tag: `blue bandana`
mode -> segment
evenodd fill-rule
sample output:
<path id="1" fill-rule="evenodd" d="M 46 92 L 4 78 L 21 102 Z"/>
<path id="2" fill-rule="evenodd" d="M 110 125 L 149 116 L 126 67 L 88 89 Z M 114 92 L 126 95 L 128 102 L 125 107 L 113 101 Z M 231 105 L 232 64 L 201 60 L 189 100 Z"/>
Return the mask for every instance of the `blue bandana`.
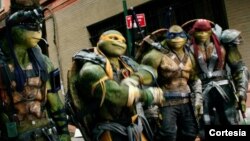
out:
<path id="1" fill-rule="evenodd" d="M 187 36 L 185 32 L 183 30 L 182 32 L 176 33 L 171 32 L 167 32 L 166 37 L 168 39 L 173 39 L 177 37 L 183 38 L 187 39 Z"/>

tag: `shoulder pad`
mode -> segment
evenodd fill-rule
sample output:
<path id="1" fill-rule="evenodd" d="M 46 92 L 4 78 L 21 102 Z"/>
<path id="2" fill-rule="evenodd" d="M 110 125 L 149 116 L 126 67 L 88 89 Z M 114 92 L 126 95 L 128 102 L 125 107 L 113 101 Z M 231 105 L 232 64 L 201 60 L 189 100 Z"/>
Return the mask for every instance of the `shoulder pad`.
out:
<path id="1" fill-rule="evenodd" d="M 156 49 L 161 50 L 163 48 L 161 44 L 161 43 L 166 37 L 166 32 L 169 30 L 165 28 L 161 28 L 159 29 L 154 31 L 145 37 L 143 39 L 138 45 L 138 50 L 136 54 L 135 59 L 136 60 L 140 62 L 144 54 L 151 50 L 152 49 Z"/>
<path id="2" fill-rule="evenodd" d="M 213 33 L 218 37 L 219 40 L 221 37 L 222 31 L 222 27 L 219 25 L 217 24 L 216 23 L 212 29 Z"/>
<path id="3" fill-rule="evenodd" d="M 222 43 L 226 43 L 226 44 L 231 42 L 235 40 L 240 34 L 241 32 L 235 29 L 227 29 L 223 31 L 221 37 L 221 41 Z"/>
<path id="4" fill-rule="evenodd" d="M 104 56 L 94 53 L 92 50 L 88 49 L 84 49 L 80 51 L 73 55 L 73 60 L 79 61 L 84 63 L 87 62 L 91 62 L 95 64 L 101 65 L 104 69 L 106 62 L 106 60 Z"/>
<path id="5" fill-rule="evenodd" d="M 127 56 L 121 56 L 121 58 L 124 62 L 128 63 L 126 64 L 128 65 L 135 71 L 136 71 L 139 65 L 137 62 Z"/>

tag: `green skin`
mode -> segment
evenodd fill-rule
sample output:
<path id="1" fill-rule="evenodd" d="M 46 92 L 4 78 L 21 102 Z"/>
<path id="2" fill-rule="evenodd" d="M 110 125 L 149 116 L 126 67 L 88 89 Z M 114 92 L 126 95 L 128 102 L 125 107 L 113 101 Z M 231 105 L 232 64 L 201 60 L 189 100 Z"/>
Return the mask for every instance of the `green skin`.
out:
<path id="1" fill-rule="evenodd" d="M 104 77 L 108 76 L 104 69 L 98 64 L 94 64 L 90 62 L 86 62 L 78 71 L 72 72 L 69 78 L 69 89 L 74 90 L 71 92 L 74 102 L 74 104 L 78 109 L 80 111 L 84 110 L 84 106 L 82 105 L 82 101 L 88 102 L 93 101 L 97 101 L 97 104 L 95 105 L 96 109 L 94 113 L 98 115 L 98 119 L 94 123 L 105 121 L 110 121 L 115 120 L 126 121 L 130 120 L 135 113 L 132 111 L 133 107 L 127 107 L 127 103 L 129 92 L 128 87 L 122 85 L 118 82 L 114 80 L 109 78 L 104 81 L 103 88 L 99 82 L 92 94 L 92 90 L 93 84 L 97 82 Z M 99 40 L 97 48 L 101 51 L 110 62 L 113 67 L 118 70 L 123 69 L 124 67 L 119 60 L 119 57 L 125 53 L 127 46 L 124 38 L 120 32 L 114 30 L 110 30 L 103 33 Z M 143 80 L 143 84 L 150 84 L 153 80 L 152 75 L 148 72 L 144 70 L 141 70 L 130 75 L 131 78 L 139 82 L 139 77 L 133 74 L 139 73 Z M 144 90 L 139 90 L 140 96 L 140 100 L 144 101 L 148 100 L 148 91 Z M 129 108 L 132 112 L 125 113 L 121 110 L 125 108 Z M 75 84 L 74 82 L 75 80 L 80 87 L 77 87 L 78 91 L 74 91 Z M 118 116 L 125 114 L 125 119 L 122 119 Z M 104 101 L 101 106 L 100 102 L 103 97 L 104 96 Z M 104 90 L 106 92 L 103 96 Z M 113 110 L 115 110 L 115 115 Z M 92 107 L 88 108 L 93 108 L 93 104 Z M 88 103 L 86 106 L 88 107 Z"/>
<path id="2" fill-rule="evenodd" d="M 244 114 L 246 111 L 247 106 L 246 105 L 246 99 L 241 99 L 240 94 L 239 94 L 241 90 L 242 92 L 246 94 L 248 90 L 248 86 L 243 86 L 245 85 L 241 83 L 244 82 L 244 79 L 247 79 L 247 76 L 243 75 L 245 74 L 241 72 L 243 71 L 234 71 L 232 72 L 234 81 L 237 88 L 237 92 L 236 95 L 238 96 L 240 101 L 239 102 L 237 105 L 237 108 L 241 109 L 241 110 Z M 238 64 L 242 63 L 242 57 L 237 47 L 229 46 L 231 47 L 226 47 L 227 55 L 227 61 L 231 64 Z M 241 67 L 245 66 L 243 63 Z"/>
<path id="3" fill-rule="evenodd" d="M 227 55 L 226 57 L 227 61 L 231 64 L 235 64 L 242 60 L 242 58 L 240 53 L 237 47 L 229 46 L 231 47 L 227 46 L 226 47 L 225 49 L 223 47 L 222 52 L 225 52 L 226 50 Z M 207 42 L 210 42 L 210 39 L 212 32 L 211 30 L 207 31 L 204 31 L 194 32 L 194 37 L 196 40 L 197 44 L 203 44 Z"/>
<path id="4" fill-rule="evenodd" d="M 142 64 L 148 65 L 152 67 L 156 70 L 160 70 L 163 63 L 165 66 L 164 74 L 161 74 L 163 70 L 159 71 L 158 72 L 159 78 L 163 78 L 166 80 L 168 80 L 167 83 L 163 83 L 159 81 L 158 82 L 158 83 L 163 90 L 164 91 L 166 91 L 187 92 L 187 87 L 193 87 L 193 84 L 200 80 L 199 79 L 196 70 L 196 66 L 197 68 L 193 55 L 189 55 L 189 59 L 193 63 L 187 63 L 185 66 L 186 69 L 190 69 L 190 72 L 186 73 L 187 78 L 183 77 L 184 74 L 180 75 L 181 76 L 175 75 L 171 75 L 171 73 L 175 73 L 175 72 L 172 67 L 176 65 L 176 64 L 174 60 L 170 58 L 167 54 L 156 49 L 153 49 L 143 56 L 142 60 Z M 172 53 L 176 53 L 174 54 L 179 58 L 183 58 L 186 53 L 184 50 L 185 44 L 187 40 L 184 38 L 178 37 L 176 37 L 172 39 L 166 39 L 161 42 L 162 46 L 170 49 Z M 200 97 L 201 91 L 200 91 L 195 90 L 198 88 L 192 88 L 193 92 L 197 98 L 194 102 L 195 102 L 195 111 L 196 117 L 200 116 L 202 112 L 202 104 L 201 95 Z M 183 31 L 179 26 L 175 25 L 174 25 L 170 27 L 169 32 L 174 33 L 179 33 Z M 164 62 L 164 56 L 168 56 L 165 59 L 167 58 L 168 60 Z M 176 70 L 177 73 L 180 70 Z M 201 85 L 197 86 L 201 88 Z M 188 81 L 190 83 L 185 83 Z M 183 78 L 185 78 L 184 82 Z"/>
<path id="5" fill-rule="evenodd" d="M 231 71 L 236 88 L 236 95 L 239 96 L 241 95 L 238 93 L 242 93 L 240 92 L 246 93 L 247 89 L 247 86 L 245 86 L 244 81 L 247 77 L 248 76 L 242 76 L 245 74 L 238 70 L 241 70 L 241 67 L 245 66 L 242 62 L 242 57 L 239 51 L 237 46 L 231 46 L 223 45 L 225 46 L 221 46 L 221 50 L 225 57 L 222 59 L 224 59 L 223 66 L 226 63 L 228 63 L 232 70 Z M 208 31 L 199 31 L 194 32 L 194 35 L 193 35 L 195 39 L 197 44 L 203 44 L 207 42 L 211 42 L 210 40 L 212 33 L 212 31 L 210 30 Z M 246 99 L 242 99 L 239 97 L 239 104 L 241 107 L 242 112 L 243 110 L 243 114 L 246 110 Z M 224 67 L 223 69 L 225 69 L 225 65 Z M 206 52 L 202 53 L 205 54 L 205 53 Z M 235 67 L 232 66 L 237 66 Z M 237 105 L 238 107 L 238 104 Z"/>
<path id="6" fill-rule="evenodd" d="M 41 30 L 37 31 L 31 31 L 21 28 L 18 26 L 13 26 L 11 30 L 11 35 L 13 39 L 14 52 L 15 52 L 19 64 L 22 68 L 26 68 L 29 63 L 30 65 L 30 58 L 29 60 L 27 49 L 35 47 L 38 47 L 37 44 L 41 38 L 42 34 Z M 60 98 L 58 93 L 53 93 L 49 92 L 46 96 L 47 96 L 47 103 L 48 107 L 46 107 L 48 111 L 53 113 L 64 108 L 64 106 Z M 62 129 L 64 131 L 68 132 L 68 131 L 67 127 L 62 127 L 60 126 L 64 125 L 67 120 L 64 114 L 63 113 L 54 116 L 52 113 L 52 118 L 61 118 L 65 120 L 63 121 L 58 121 L 54 120 L 58 129 Z M 54 70 L 54 66 L 50 60 L 47 56 L 43 55 L 45 61 L 47 65 L 48 72 L 50 72 Z M 60 141 L 70 141 L 71 139 L 69 134 L 61 134 L 60 137 Z M 51 89 L 51 85 L 49 79 L 48 79 L 46 83 L 47 90 Z M 5 43 L 3 47 L 4 48 L 4 52 L 9 52 L 8 47 Z M 13 59 L 11 59 L 6 63 L 10 64 L 13 64 Z"/>

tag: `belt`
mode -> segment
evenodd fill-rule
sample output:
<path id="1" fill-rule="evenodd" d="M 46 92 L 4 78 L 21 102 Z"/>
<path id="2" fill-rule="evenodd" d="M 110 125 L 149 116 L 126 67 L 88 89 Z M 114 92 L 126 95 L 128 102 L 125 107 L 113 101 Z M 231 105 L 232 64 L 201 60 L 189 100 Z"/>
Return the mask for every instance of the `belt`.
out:
<path id="1" fill-rule="evenodd" d="M 30 120 L 21 121 L 17 122 L 17 128 L 19 133 L 25 132 L 33 129 L 38 128 L 45 127 L 49 125 L 49 119 L 45 118 L 44 119 Z"/>
<path id="2" fill-rule="evenodd" d="M 190 93 L 175 92 L 166 92 L 165 91 L 164 96 L 166 100 L 171 99 L 188 98 L 190 97 Z"/>
<path id="3" fill-rule="evenodd" d="M 226 74 L 226 71 L 223 70 L 219 70 L 217 71 L 204 73 L 200 74 L 200 79 L 202 80 L 211 78 L 218 77 L 226 76 L 227 72 Z"/>
<path id="4" fill-rule="evenodd" d="M 189 102 L 190 100 L 190 93 L 176 92 L 164 92 L 164 96 L 166 100 L 164 101 L 163 106 L 171 106 L 184 104 Z"/>
<path id="5" fill-rule="evenodd" d="M 18 135 L 17 139 L 21 141 L 29 141 L 43 139 L 47 138 L 45 139 L 52 141 L 58 140 L 57 137 L 57 132 L 55 128 L 45 127 L 41 128 L 39 128 L 33 129 L 29 131 L 24 132 Z"/>
<path id="6" fill-rule="evenodd" d="M 163 106 L 171 106 L 185 104 L 191 101 L 190 100 L 189 98 L 183 98 L 181 99 L 173 99 L 164 101 Z"/>
<path id="7" fill-rule="evenodd" d="M 229 80 L 220 80 L 215 82 L 219 85 L 224 85 L 229 84 Z"/>
<path id="8" fill-rule="evenodd" d="M 203 86 L 205 89 L 207 85 L 210 84 L 211 84 L 211 82 L 215 83 L 220 86 L 225 85 L 231 84 L 230 83 L 230 81 L 225 79 L 224 80 L 212 81 L 211 81 L 208 83 L 203 85 Z"/>

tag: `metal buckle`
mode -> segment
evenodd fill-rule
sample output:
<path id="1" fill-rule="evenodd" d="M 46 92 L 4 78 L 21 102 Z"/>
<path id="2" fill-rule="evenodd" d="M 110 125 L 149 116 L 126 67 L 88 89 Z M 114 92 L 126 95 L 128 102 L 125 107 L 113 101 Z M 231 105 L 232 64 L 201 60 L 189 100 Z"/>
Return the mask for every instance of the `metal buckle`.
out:
<path id="1" fill-rule="evenodd" d="M 213 73 L 211 72 L 207 72 L 206 76 L 207 74 L 207 78 L 211 78 L 213 75 Z"/>

